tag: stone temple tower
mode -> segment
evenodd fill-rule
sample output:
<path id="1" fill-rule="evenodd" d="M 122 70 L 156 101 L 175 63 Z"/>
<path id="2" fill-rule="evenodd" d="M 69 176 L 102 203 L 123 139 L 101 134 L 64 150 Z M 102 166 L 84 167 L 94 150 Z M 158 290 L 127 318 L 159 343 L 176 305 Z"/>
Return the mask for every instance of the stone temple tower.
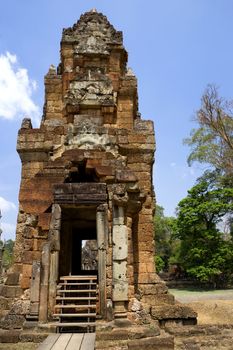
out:
<path id="1" fill-rule="evenodd" d="M 63 30 L 61 45 L 61 61 L 57 68 L 51 66 L 45 78 L 45 99 L 43 116 L 39 128 L 33 128 L 30 119 L 24 119 L 18 135 L 17 150 L 22 162 L 22 175 L 19 196 L 19 209 L 14 256 L 14 264 L 7 280 L 15 281 L 2 288 L 6 297 L 10 286 L 17 296 L 29 289 L 29 307 L 25 318 L 41 324 L 52 322 L 62 328 L 73 322 L 74 327 L 83 326 L 95 317 L 83 320 L 80 316 L 69 318 L 68 311 L 74 313 L 80 306 L 71 307 L 66 297 L 74 295 L 81 300 L 83 292 L 92 308 L 87 311 L 97 316 L 97 322 L 110 321 L 141 324 L 154 321 L 162 325 L 168 321 L 195 322 L 195 315 L 189 310 L 185 312 L 177 305 L 164 284 L 156 274 L 154 259 L 154 231 L 153 220 L 155 199 L 152 182 L 152 170 L 155 148 L 153 121 L 142 120 L 138 110 L 137 81 L 132 71 L 127 68 L 127 53 L 123 45 L 122 32 L 116 31 L 104 15 L 93 10 L 84 14 L 73 27 Z M 95 240 L 97 253 L 95 269 L 86 270 L 82 260 L 82 250 L 87 240 Z M 89 288 L 95 288 L 91 291 L 85 292 Z M 78 291 L 80 284 L 82 292 Z"/>

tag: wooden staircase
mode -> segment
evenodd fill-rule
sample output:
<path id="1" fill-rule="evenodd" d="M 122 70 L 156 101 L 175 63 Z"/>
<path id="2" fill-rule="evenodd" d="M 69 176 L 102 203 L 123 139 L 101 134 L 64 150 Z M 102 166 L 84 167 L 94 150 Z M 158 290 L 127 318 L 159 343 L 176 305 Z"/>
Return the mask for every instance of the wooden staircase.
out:
<path id="1" fill-rule="evenodd" d="M 60 278 L 60 282 L 57 287 L 56 306 L 55 304 L 53 317 L 56 321 L 54 324 L 59 332 L 91 332 L 95 331 L 96 306 L 97 294 L 97 276 L 85 276 L 64 276 Z"/>

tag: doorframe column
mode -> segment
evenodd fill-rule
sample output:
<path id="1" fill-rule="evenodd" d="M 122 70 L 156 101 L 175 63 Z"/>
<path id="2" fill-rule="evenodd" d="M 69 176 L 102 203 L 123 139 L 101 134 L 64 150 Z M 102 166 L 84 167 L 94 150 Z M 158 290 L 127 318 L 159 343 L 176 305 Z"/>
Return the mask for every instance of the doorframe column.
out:
<path id="1" fill-rule="evenodd" d="M 40 299 L 39 322 L 47 322 L 49 313 L 50 315 L 53 311 L 53 308 L 55 304 L 56 292 L 57 283 L 59 275 L 59 262 L 60 240 L 61 216 L 61 208 L 59 204 L 53 204 L 52 208 L 52 212 L 49 231 L 48 238 L 48 242 L 44 246 L 42 252 L 42 258 L 41 265 L 42 272 L 40 292 Z"/>
<path id="2" fill-rule="evenodd" d="M 105 320 L 106 316 L 106 254 L 107 244 L 108 231 L 107 208 L 107 204 L 102 204 L 97 207 L 96 216 L 97 239 L 98 251 L 98 274 L 99 294 L 100 314 Z"/>
<path id="3" fill-rule="evenodd" d="M 113 231 L 112 235 L 113 245 L 113 294 L 114 318 L 126 318 L 127 316 L 128 288 L 127 271 L 128 242 L 128 234 L 127 227 L 125 224 L 125 210 L 123 206 L 115 205 L 113 211 Z"/>

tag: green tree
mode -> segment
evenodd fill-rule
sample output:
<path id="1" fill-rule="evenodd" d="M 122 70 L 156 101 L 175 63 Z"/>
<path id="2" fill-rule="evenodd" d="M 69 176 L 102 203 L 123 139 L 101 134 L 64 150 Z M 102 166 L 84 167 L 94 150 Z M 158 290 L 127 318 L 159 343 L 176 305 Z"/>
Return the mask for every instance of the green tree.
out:
<path id="1" fill-rule="evenodd" d="M 226 239 L 219 228 L 220 222 L 229 214 L 232 218 L 233 208 L 233 189 L 230 187 L 221 187 L 217 185 L 215 173 L 205 173 L 202 177 L 198 179 L 197 184 L 188 191 L 187 197 L 180 201 L 177 208 L 176 235 L 181 241 L 179 259 L 183 267 L 189 275 L 196 278 L 200 281 L 218 283 L 224 278 L 224 280 L 229 280 L 233 266 L 233 246 L 231 238 Z"/>
<path id="2" fill-rule="evenodd" d="M 3 261 L 3 267 L 7 269 L 12 265 L 13 259 L 13 253 L 14 241 L 10 239 L 4 243 Z M 3 246 L 3 242 L 1 241 L 0 240 L 0 245 Z"/>
<path id="3" fill-rule="evenodd" d="M 156 205 L 156 211 L 154 219 L 155 229 L 156 256 L 155 258 L 157 271 L 158 273 L 162 270 L 167 270 L 169 265 L 169 261 L 171 256 L 173 252 L 173 245 L 172 238 L 174 223 L 176 219 L 173 217 L 166 217 L 164 214 L 164 209 L 162 206 Z"/>
<path id="4" fill-rule="evenodd" d="M 191 152 L 188 158 L 189 165 L 190 164 L 195 161 L 208 164 L 213 168 L 218 170 L 219 174 L 223 174 L 232 184 L 233 166 L 233 101 L 229 101 L 219 96 L 218 89 L 213 85 L 208 85 L 206 90 L 203 95 L 201 101 L 201 107 L 197 112 L 195 118 L 198 124 L 198 128 L 192 130 L 189 138 L 185 139 L 183 142 L 191 147 Z"/>

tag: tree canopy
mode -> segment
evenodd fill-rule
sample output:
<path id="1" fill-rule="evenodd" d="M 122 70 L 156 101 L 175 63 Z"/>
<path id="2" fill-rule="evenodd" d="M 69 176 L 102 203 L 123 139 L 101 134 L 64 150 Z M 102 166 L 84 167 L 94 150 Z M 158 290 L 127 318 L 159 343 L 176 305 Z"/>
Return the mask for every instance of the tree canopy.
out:
<path id="1" fill-rule="evenodd" d="M 195 118 L 198 123 L 198 128 L 192 130 L 189 138 L 184 139 L 184 143 L 191 147 L 191 152 L 188 158 L 189 165 L 190 164 L 195 161 L 208 164 L 214 168 L 221 171 L 226 176 L 230 179 L 233 174 L 233 101 L 229 101 L 219 96 L 218 89 L 213 85 L 208 85 L 206 90 L 203 95 L 201 101 L 201 107 L 197 112 Z"/>
<path id="2" fill-rule="evenodd" d="M 0 242 L 1 249 L 4 245 L 3 254 L 3 266 L 6 270 L 7 269 L 11 266 L 13 258 L 13 253 L 14 241 L 10 239 L 6 241 L 5 242 L 1 241 Z"/>
<path id="3" fill-rule="evenodd" d="M 161 205 L 156 205 L 156 211 L 154 219 L 155 229 L 156 256 L 156 264 L 157 272 L 160 272 L 162 270 L 167 270 L 169 265 L 170 259 L 173 254 L 174 249 L 174 245 L 172 240 L 173 230 L 174 225 L 176 220 L 174 217 L 166 217 L 164 214 L 164 209 Z"/>
<path id="4" fill-rule="evenodd" d="M 220 223 L 228 214 L 232 218 L 233 210 L 233 188 L 229 187 L 224 187 L 218 186 L 213 173 L 205 173 L 189 191 L 187 197 L 180 201 L 177 208 L 176 235 L 181 241 L 179 257 L 181 264 L 189 275 L 206 282 L 216 282 L 224 278 L 228 280 L 232 272 L 233 264 L 233 249 L 232 238 L 229 233 L 228 238 L 220 231 Z"/>
<path id="5" fill-rule="evenodd" d="M 233 159 L 233 101 L 229 101 L 219 96 L 218 89 L 213 84 L 208 86 L 201 100 L 201 108 L 197 111 L 195 119 L 198 123 L 198 127 L 192 130 L 189 138 L 183 141 L 192 148 L 188 160 L 189 164 L 195 161 L 209 165 L 210 169 L 203 174 L 189 191 L 186 197 L 180 201 L 177 207 L 177 218 L 165 218 L 163 212 L 163 208 L 158 205 L 155 220 L 155 233 L 157 260 L 158 266 L 167 268 L 171 262 L 179 263 L 180 267 L 191 277 L 203 282 L 218 283 L 222 286 L 233 280 Z"/>

